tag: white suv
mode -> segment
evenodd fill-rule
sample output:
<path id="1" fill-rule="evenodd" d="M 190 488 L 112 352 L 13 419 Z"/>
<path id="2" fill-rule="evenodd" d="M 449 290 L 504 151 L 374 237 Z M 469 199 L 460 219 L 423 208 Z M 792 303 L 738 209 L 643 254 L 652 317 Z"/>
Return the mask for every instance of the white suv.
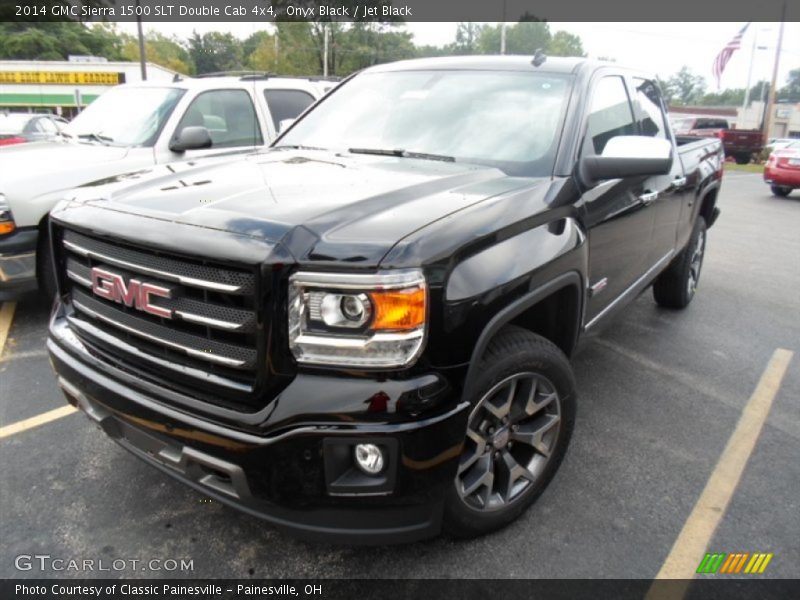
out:
<path id="1" fill-rule="evenodd" d="M 37 251 L 47 245 L 47 213 L 70 189 L 130 172 L 146 170 L 160 164 L 249 151 L 268 144 L 276 137 L 282 122 L 293 120 L 331 88 L 333 82 L 311 78 L 288 78 L 250 74 L 246 75 L 176 80 L 169 84 L 157 83 L 124 84 L 111 89 L 96 100 L 64 128 L 59 138 L 53 141 L 22 144 L 0 148 L 0 290 L 33 286 L 38 279 L 40 289 L 52 294 L 50 253 Z"/>

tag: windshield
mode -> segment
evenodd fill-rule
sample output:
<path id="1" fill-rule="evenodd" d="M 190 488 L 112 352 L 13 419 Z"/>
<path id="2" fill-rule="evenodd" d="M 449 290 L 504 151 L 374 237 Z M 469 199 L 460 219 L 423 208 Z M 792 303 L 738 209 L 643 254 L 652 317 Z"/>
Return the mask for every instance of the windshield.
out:
<path id="1" fill-rule="evenodd" d="M 93 102 L 62 130 L 66 135 L 119 146 L 148 146 L 153 145 L 165 122 L 185 90 L 173 88 L 116 87 L 106 92 Z"/>
<path id="2" fill-rule="evenodd" d="M 512 175 L 531 176 L 549 176 L 552 172 L 560 130 L 572 78 L 556 74 L 512 71 L 424 71 L 366 72 L 342 86 L 315 108 L 280 140 L 276 146 L 305 146 L 363 153 L 381 153 L 412 158 L 443 159 L 494 166 Z"/>
<path id="3" fill-rule="evenodd" d="M 32 116 L 27 114 L 15 114 L 0 114 L 0 134 L 10 134 L 21 133 Z"/>

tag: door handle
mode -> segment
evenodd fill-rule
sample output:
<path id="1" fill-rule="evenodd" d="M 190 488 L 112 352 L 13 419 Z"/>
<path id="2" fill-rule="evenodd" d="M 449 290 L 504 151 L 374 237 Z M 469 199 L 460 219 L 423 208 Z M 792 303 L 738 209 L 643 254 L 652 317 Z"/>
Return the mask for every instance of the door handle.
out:
<path id="1" fill-rule="evenodd" d="M 679 189 L 684 187 L 685 186 L 687 182 L 687 178 L 684 176 L 678 176 L 676 177 L 675 177 L 672 183 L 672 187 L 675 189 Z"/>
<path id="2" fill-rule="evenodd" d="M 641 202 L 646 206 L 651 204 L 658 198 L 659 194 L 658 192 L 646 192 L 638 197 Z"/>

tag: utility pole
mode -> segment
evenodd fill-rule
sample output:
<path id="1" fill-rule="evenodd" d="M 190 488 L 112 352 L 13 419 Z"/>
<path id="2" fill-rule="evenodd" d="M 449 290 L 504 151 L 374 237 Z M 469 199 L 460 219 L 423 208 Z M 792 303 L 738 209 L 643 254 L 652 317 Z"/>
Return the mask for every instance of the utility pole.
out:
<path id="1" fill-rule="evenodd" d="M 278 67 L 279 53 L 280 47 L 279 36 L 279 32 L 276 27 L 274 38 L 274 71 L 277 75 Z"/>
<path id="2" fill-rule="evenodd" d="M 323 63 L 323 76 L 327 78 L 329 73 L 328 66 L 329 42 L 329 25 L 326 23 L 324 26 L 324 40 Z"/>
<path id="3" fill-rule="evenodd" d="M 137 23 L 138 39 L 140 62 L 141 76 L 143 81 L 147 81 L 147 73 L 146 62 L 145 47 L 140 10 L 140 0 L 136 0 L 136 4 L 137 14 L 136 19 Z"/>
<path id="4" fill-rule="evenodd" d="M 774 116 L 774 108 L 777 92 L 777 82 L 780 58 L 786 13 L 787 1 L 784 0 L 782 11 L 773 71 L 766 112 L 763 135 L 764 143 L 768 140 L 770 133 Z"/>
<path id="5" fill-rule="evenodd" d="M 500 54 L 505 56 L 506 50 L 506 0 L 503 0 L 502 18 L 500 34 L 501 37 L 500 42 Z"/>

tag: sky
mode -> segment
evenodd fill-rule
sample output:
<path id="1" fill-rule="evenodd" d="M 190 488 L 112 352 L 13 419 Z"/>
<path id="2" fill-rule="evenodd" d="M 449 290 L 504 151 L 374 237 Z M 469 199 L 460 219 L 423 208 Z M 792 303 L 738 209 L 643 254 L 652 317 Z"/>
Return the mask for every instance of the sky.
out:
<path id="1" fill-rule="evenodd" d="M 585 50 L 591 58 L 603 57 L 616 59 L 618 63 L 652 72 L 666 79 L 686 64 L 695 74 L 705 77 L 710 91 L 716 91 L 716 84 L 711 71 L 714 58 L 729 40 L 740 30 L 744 23 L 723 22 L 719 23 L 638 23 L 634 22 L 604 23 L 566 23 L 550 22 L 551 32 L 563 30 L 580 36 Z M 771 79 L 779 27 L 779 23 L 752 23 L 746 31 L 741 49 L 732 56 L 722 77 L 721 88 L 741 88 L 746 85 L 752 56 L 752 82 Z M 214 30 L 229 32 L 242 39 L 256 31 L 269 28 L 265 23 L 182 23 L 145 23 L 145 30 L 154 29 L 166 34 L 186 38 L 195 30 L 201 33 Z M 779 72 L 779 87 L 784 85 L 789 71 L 800 67 L 800 22 L 789 22 L 785 26 Z M 444 45 L 454 40 L 457 23 L 408 23 L 403 26 L 414 35 L 415 44 Z M 120 30 L 135 34 L 135 23 L 117 23 Z M 752 45 L 755 39 L 758 49 L 753 54 Z"/>

